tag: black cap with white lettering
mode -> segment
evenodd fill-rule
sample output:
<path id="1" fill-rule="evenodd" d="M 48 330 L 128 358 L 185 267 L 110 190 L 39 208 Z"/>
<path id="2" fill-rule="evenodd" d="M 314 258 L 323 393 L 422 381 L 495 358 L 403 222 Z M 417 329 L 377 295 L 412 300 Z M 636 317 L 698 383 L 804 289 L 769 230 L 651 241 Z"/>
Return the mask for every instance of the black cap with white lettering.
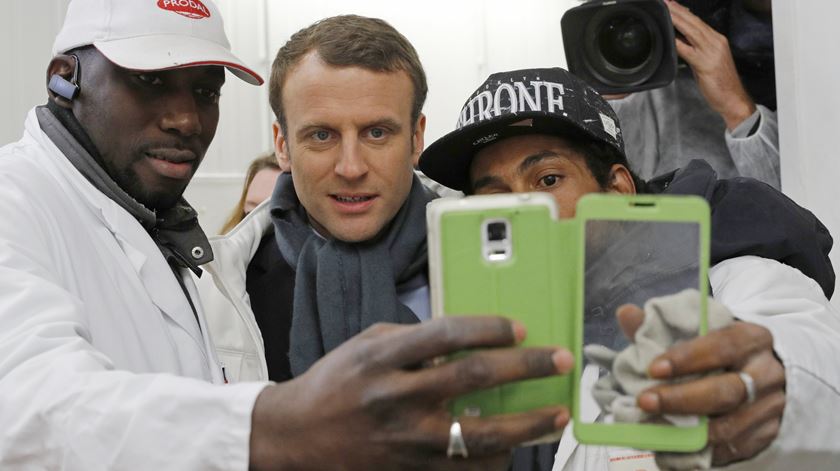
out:
<path id="1" fill-rule="evenodd" d="M 596 91 L 572 74 L 561 68 L 529 69 L 492 74 L 470 97 L 462 108 L 455 130 L 431 144 L 422 154 L 419 161 L 419 168 L 430 178 L 450 188 L 466 191 L 469 185 L 469 169 L 473 156 L 483 147 L 507 137 L 530 134 L 548 134 L 574 139 L 598 140 L 607 143 L 624 156 L 624 146 L 618 119 L 613 109 Z"/>

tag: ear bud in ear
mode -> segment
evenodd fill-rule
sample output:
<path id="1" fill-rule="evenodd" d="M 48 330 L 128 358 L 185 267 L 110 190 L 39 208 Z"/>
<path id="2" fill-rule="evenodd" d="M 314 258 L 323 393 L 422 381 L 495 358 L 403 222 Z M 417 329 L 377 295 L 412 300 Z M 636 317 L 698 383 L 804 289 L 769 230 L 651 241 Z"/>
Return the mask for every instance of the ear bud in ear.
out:
<path id="1" fill-rule="evenodd" d="M 52 75 L 48 85 L 49 90 L 71 102 L 79 93 L 79 86 L 69 81 L 58 75 Z"/>
<path id="2" fill-rule="evenodd" d="M 80 93 L 80 88 L 78 84 L 78 80 L 80 75 L 80 62 L 78 56 L 74 54 L 71 54 L 75 62 L 75 66 L 71 80 L 69 81 L 59 75 L 55 74 L 51 76 L 48 86 L 49 90 L 71 102 Z"/>

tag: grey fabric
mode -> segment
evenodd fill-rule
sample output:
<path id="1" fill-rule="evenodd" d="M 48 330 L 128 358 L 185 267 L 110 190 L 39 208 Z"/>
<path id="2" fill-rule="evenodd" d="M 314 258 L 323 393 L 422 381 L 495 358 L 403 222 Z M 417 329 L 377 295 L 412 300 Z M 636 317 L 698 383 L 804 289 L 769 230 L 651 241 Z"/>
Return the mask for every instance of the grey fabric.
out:
<path id="1" fill-rule="evenodd" d="M 401 303 L 407 306 L 417 317 L 421 322 L 426 321 L 431 319 L 430 290 L 426 273 L 421 273 L 412 280 L 407 283 L 408 286 L 400 286 L 397 293 L 398 299 Z M 414 286 L 420 283 L 422 283 L 418 286 Z"/>
<path id="2" fill-rule="evenodd" d="M 644 180 L 684 167 L 693 159 L 707 160 L 722 179 L 740 176 L 751 177 L 769 184 L 776 189 L 780 189 L 780 174 L 778 132 L 775 112 L 758 105 L 761 122 L 755 134 L 748 137 L 739 138 L 728 133 L 722 117 L 709 106 L 699 89 L 690 69 L 682 66 L 678 71 L 675 81 L 663 88 L 634 93 L 623 99 L 610 101 L 619 118 L 624 137 L 626 154 L 632 169 Z"/>
<path id="3" fill-rule="evenodd" d="M 732 138 L 739 139 L 744 139 L 750 137 L 756 132 L 761 121 L 761 112 L 757 109 L 754 113 L 733 129 L 729 134 Z"/>
<path id="4" fill-rule="evenodd" d="M 664 420 L 675 425 L 689 425 L 697 420 L 691 417 L 668 415 L 661 418 L 651 416 L 637 407 L 635 398 L 640 392 L 663 382 L 648 377 L 647 369 L 651 362 L 675 343 L 695 338 L 699 329 L 699 316 L 685 314 L 699 312 L 700 306 L 700 293 L 696 290 L 685 290 L 677 294 L 650 299 L 644 306 L 645 317 L 629 346 L 618 352 L 599 345 L 584 346 L 584 354 L 588 360 L 607 370 L 610 373 L 598 379 L 591 394 L 604 412 L 613 414 L 615 422 L 647 422 Z M 709 469 L 711 465 L 711 449 L 707 448 L 697 453 L 657 453 L 657 465 L 663 470 Z M 730 311 L 709 297 L 707 307 L 708 330 L 716 330 L 732 323 L 734 319 Z"/>
<path id="5" fill-rule="evenodd" d="M 408 198 L 389 225 L 374 240 L 358 243 L 350 243 L 318 236 L 310 226 L 306 213 L 296 195 L 291 174 L 283 173 L 279 178 L 270 202 L 270 208 L 277 244 L 285 260 L 296 270 L 289 357 L 292 375 L 300 375 L 321 357 L 364 329 L 378 322 L 415 323 L 419 320 L 410 309 L 399 301 L 397 292 L 404 283 L 414 283 L 418 274 L 427 270 L 425 209 L 432 196 L 415 175 Z"/>

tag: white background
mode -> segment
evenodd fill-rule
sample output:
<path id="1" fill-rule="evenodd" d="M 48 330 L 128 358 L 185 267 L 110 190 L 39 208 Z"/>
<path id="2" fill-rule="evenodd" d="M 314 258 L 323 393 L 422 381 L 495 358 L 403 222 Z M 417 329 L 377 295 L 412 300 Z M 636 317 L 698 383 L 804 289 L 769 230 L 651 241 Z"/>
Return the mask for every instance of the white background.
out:
<path id="1" fill-rule="evenodd" d="M 565 66 L 559 20 L 566 9 L 577 4 L 576 0 L 432 0 L 423 2 L 311 0 L 295 2 L 275 0 L 217 0 L 235 53 L 267 78 L 274 53 L 292 33 L 325 16 L 348 13 L 380 17 L 390 22 L 414 44 L 427 71 L 430 91 L 425 110 L 428 120 L 426 139 L 429 143 L 452 129 L 463 101 L 490 72 L 528 67 Z M 817 214 L 836 237 L 840 237 L 840 192 L 837 181 L 840 177 L 840 154 L 837 143 L 840 133 L 840 43 L 836 25 L 840 20 L 840 3 L 835 0 L 777 0 L 773 2 L 782 167 L 782 186 L 788 195 Z M 187 192 L 187 198 L 196 206 L 208 234 L 217 230 L 238 196 L 244 170 L 251 159 L 272 147 L 270 127 L 273 117 L 268 106 L 267 87 L 253 88 L 229 76 L 222 96 L 222 114 L 218 134 L 203 165 Z M 46 67 L 49 60 L 52 41 L 61 24 L 68 0 L 0 0 L 0 40 L 6 47 L 0 86 L 0 144 L 19 139 L 25 114 L 32 106 L 46 102 Z M 835 267 L 840 267 L 840 248 L 831 251 Z"/>

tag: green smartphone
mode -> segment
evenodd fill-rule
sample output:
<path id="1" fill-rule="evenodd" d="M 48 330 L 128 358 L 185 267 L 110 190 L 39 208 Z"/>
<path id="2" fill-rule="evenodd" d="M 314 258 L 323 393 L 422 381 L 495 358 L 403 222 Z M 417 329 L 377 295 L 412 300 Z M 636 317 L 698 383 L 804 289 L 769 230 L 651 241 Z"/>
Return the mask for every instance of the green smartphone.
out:
<path id="1" fill-rule="evenodd" d="M 580 443 L 617 446 L 660 451 L 695 451 L 703 448 L 707 440 L 707 420 L 703 417 L 650 418 L 641 423 L 620 423 L 597 406 L 592 386 L 605 372 L 595 364 L 587 363 L 582 354 L 584 346 L 595 344 L 606 346 L 617 352 L 628 343 L 616 322 L 615 309 L 630 302 L 641 307 L 650 298 L 678 293 L 686 289 L 697 289 L 700 293 L 700 309 L 686 309 L 684 316 L 696 316 L 697 335 L 705 335 L 707 327 L 706 309 L 709 250 L 709 207 L 702 198 L 687 196 L 617 195 L 591 194 L 578 201 L 577 214 L 580 247 L 576 253 L 581 271 L 577 297 L 581 315 L 576 317 L 575 340 L 576 363 L 573 426 L 575 436 Z"/>
<path id="2" fill-rule="evenodd" d="M 577 235 L 573 225 L 558 221 L 555 202 L 549 195 L 540 193 L 479 196 L 457 199 L 441 199 L 431 202 L 427 210 L 432 316 L 501 315 L 517 319 L 529 332 L 522 346 L 563 346 L 571 350 L 573 340 L 574 286 L 575 269 L 555 262 L 571 255 L 562 253 L 576 246 L 574 239 Z M 454 416 L 484 416 L 525 411 L 547 405 L 564 404 L 571 406 L 572 376 L 555 376 L 518 382 L 471 393 L 455 400 L 451 409 Z"/>
<path id="3" fill-rule="evenodd" d="M 582 443 L 668 451 L 695 451 L 706 445 L 707 427 L 706 418 L 684 421 L 679 425 L 615 423 L 599 409 L 593 398 L 592 383 L 605 373 L 582 359 L 583 346 L 596 343 L 618 350 L 628 345 L 615 320 L 615 308 L 627 302 L 642 305 L 647 299 L 691 288 L 699 290 L 702 302 L 699 311 L 685 314 L 698 316 L 698 336 L 706 332 L 705 306 L 709 252 L 709 209 L 705 201 L 697 197 L 594 194 L 580 199 L 575 218 L 560 220 L 552 196 L 542 193 L 485 195 L 432 201 L 427 212 L 432 316 L 497 314 L 521 321 L 529 332 L 523 346 L 562 346 L 574 351 L 577 365 L 570 375 L 518 382 L 471 393 L 456 399 L 450 407 L 454 416 L 484 416 L 520 412 L 547 405 L 563 404 L 572 406 L 575 437 Z"/>

